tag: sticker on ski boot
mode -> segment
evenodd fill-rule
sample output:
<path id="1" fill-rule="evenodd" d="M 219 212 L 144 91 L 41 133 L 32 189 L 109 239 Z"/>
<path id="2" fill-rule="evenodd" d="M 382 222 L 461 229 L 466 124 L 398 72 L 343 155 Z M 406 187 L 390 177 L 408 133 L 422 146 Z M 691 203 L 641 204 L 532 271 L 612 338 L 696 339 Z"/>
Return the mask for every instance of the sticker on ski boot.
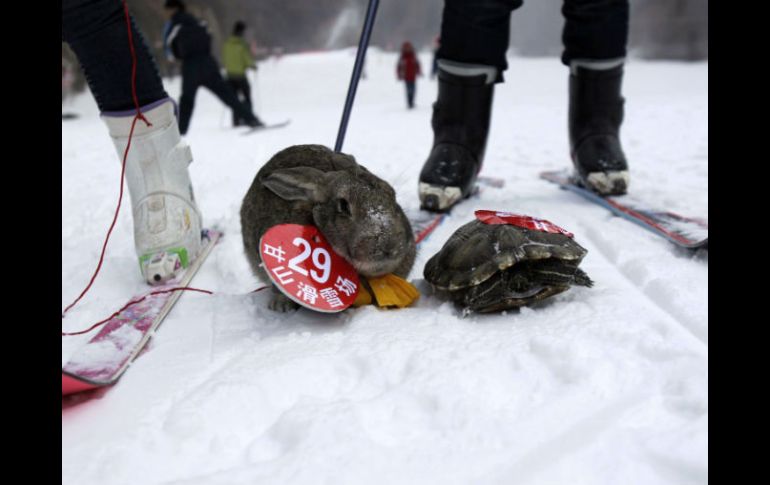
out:
<path id="1" fill-rule="evenodd" d="M 264 268 L 275 285 L 288 297 L 300 305 L 319 312 L 332 313 L 339 312 L 351 306 L 356 299 L 360 286 L 358 275 L 352 265 L 334 251 L 316 227 L 293 224 L 282 224 L 271 227 L 260 239 L 260 253 Z"/>
<path id="2" fill-rule="evenodd" d="M 542 232 L 557 233 L 561 233 L 571 238 L 575 237 L 572 233 L 546 220 L 504 211 L 478 210 L 474 212 L 477 219 L 487 224 L 506 224 Z"/>

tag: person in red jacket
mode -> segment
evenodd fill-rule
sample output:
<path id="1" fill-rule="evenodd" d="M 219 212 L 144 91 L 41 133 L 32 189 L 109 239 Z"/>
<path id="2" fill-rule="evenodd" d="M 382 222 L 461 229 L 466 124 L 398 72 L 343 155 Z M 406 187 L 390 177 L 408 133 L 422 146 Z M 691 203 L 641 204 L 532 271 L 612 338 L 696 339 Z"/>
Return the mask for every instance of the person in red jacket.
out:
<path id="1" fill-rule="evenodd" d="M 403 80 L 406 84 L 407 102 L 409 109 L 414 108 L 414 100 L 416 81 L 416 76 L 422 76 L 420 64 L 415 54 L 414 48 L 410 42 L 404 42 L 402 46 L 401 53 L 397 66 L 397 75 L 399 80 Z"/>

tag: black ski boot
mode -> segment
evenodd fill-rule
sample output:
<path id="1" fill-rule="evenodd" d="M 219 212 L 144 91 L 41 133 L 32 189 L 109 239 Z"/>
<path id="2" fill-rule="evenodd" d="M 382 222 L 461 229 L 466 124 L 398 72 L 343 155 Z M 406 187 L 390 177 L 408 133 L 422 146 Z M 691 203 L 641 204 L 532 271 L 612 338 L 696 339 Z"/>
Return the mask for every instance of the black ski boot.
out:
<path id="1" fill-rule="evenodd" d="M 579 182 L 591 190 L 602 195 L 618 195 L 626 193 L 629 182 L 628 165 L 619 140 L 619 129 L 622 122 L 624 100 L 621 95 L 623 64 L 613 68 L 604 70 L 596 70 L 578 66 L 572 69 L 569 82 L 569 128 L 571 155 Z"/>
<path id="2" fill-rule="evenodd" d="M 457 75 L 438 68 L 439 87 L 438 98 L 433 107 L 432 125 L 434 133 L 434 141 L 432 150 L 422 169 L 419 180 L 419 195 L 422 208 L 436 212 L 446 211 L 459 201 L 470 196 L 475 186 L 475 182 L 483 160 L 489 126 L 494 85 L 488 74 L 466 75 Z"/>

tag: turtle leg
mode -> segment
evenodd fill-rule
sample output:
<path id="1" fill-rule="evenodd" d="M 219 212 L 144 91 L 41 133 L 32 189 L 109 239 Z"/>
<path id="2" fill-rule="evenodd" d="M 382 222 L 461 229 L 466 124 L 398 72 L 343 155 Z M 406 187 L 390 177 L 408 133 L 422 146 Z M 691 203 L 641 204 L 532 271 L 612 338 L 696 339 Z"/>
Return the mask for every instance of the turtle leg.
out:
<path id="1" fill-rule="evenodd" d="M 528 264 L 528 272 L 531 276 L 531 280 L 545 286 L 568 286 L 573 285 L 592 286 L 593 282 L 584 271 L 580 270 L 576 265 L 553 259 L 542 260 Z"/>
<path id="2" fill-rule="evenodd" d="M 575 273 L 573 282 L 575 285 L 579 285 L 588 287 L 592 287 L 594 283 L 586 273 L 582 270 L 578 268 Z"/>
<path id="3" fill-rule="evenodd" d="M 464 293 L 463 303 L 472 310 L 484 313 L 520 307 L 530 302 L 542 290 L 542 286 L 533 283 L 528 275 L 517 268 L 512 268 L 495 275 L 478 285 L 470 288 Z"/>

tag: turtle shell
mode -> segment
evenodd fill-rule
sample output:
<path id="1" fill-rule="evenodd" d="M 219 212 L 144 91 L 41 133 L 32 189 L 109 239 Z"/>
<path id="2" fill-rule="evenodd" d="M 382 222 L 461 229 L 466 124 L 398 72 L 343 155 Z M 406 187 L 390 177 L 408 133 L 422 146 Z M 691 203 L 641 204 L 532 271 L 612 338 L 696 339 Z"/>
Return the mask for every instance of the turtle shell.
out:
<path id="1" fill-rule="evenodd" d="M 437 254 L 428 261 L 424 269 L 424 278 L 439 290 L 448 293 L 450 298 L 476 311 L 492 311 L 521 306 L 562 292 L 574 284 L 591 286 L 591 280 L 578 266 L 588 251 L 564 234 L 544 232 L 503 224 L 487 224 L 478 220 L 473 220 L 456 231 Z"/>

